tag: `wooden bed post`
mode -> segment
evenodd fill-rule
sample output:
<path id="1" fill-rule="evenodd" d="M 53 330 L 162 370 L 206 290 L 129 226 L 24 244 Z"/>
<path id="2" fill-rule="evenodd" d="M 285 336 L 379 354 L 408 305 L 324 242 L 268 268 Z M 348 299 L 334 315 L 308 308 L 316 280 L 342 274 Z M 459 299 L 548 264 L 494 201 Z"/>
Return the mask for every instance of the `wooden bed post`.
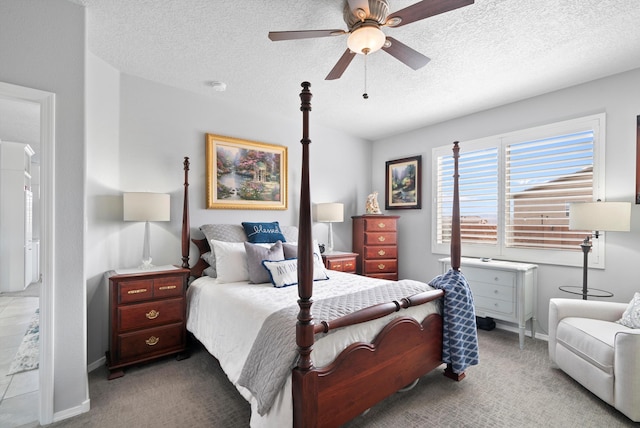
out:
<path id="1" fill-rule="evenodd" d="M 459 142 L 455 140 L 453 149 L 454 167 L 454 188 L 452 212 L 452 224 L 450 256 L 452 269 L 459 272 L 461 261 L 461 250 L 460 217 L 459 194 L 459 173 L 458 169 L 459 155 Z"/>
<path id="2" fill-rule="evenodd" d="M 304 397 L 313 397 L 315 393 L 310 393 L 309 388 L 315 388 L 315 373 L 309 372 L 313 367 L 311 356 L 312 347 L 314 343 L 314 331 L 313 318 L 311 313 L 313 285 L 313 256 L 309 168 L 309 118 L 312 96 L 309 82 L 303 82 L 300 95 L 303 118 L 303 135 L 301 142 L 303 150 L 302 158 L 301 186 L 298 234 L 298 299 L 299 310 L 296 327 L 296 340 L 299 356 L 297 364 L 292 373 L 292 391 L 294 398 L 294 426 L 307 427 L 309 421 L 317 419 L 317 403 Z"/>
<path id="3" fill-rule="evenodd" d="M 182 231 L 182 267 L 188 269 L 189 269 L 190 229 L 189 215 L 188 178 L 189 165 L 190 165 L 188 157 L 184 157 L 183 167 L 184 165 L 184 193 L 183 208 Z"/>

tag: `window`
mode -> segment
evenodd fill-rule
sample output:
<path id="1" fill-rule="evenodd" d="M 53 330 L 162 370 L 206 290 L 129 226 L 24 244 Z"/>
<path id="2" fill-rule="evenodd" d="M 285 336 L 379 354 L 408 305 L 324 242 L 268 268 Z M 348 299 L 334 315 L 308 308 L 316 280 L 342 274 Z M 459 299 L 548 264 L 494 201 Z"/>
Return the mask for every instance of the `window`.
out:
<path id="1" fill-rule="evenodd" d="M 575 254 L 581 252 L 580 244 L 589 231 L 569 230 L 569 203 L 604 199 L 603 167 L 604 163 L 604 126 L 605 114 L 601 114 L 507 134 L 460 143 L 459 180 L 462 250 L 464 256 L 498 258 L 542 263 L 580 265 L 583 260 Z M 436 253 L 448 253 L 450 244 L 453 185 L 453 164 L 451 145 L 433 149 L 433 231 L 432 250 Z M 604 267 L 603 253 L 604 243 L 602 238 L 594 241 L 591 267 Z"/>

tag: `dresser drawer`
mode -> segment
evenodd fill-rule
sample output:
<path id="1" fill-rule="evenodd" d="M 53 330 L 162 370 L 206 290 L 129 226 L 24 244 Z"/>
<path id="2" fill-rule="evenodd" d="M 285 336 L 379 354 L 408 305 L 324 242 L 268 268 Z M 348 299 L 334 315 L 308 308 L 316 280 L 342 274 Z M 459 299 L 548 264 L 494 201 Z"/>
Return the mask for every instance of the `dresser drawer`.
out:
<path id="1" fill-rule="evenodd" d="M 364 252 L 366 259 L 397 259 L 398 252 L 397 250 L 397 246 L 364 246 Z"/>
<path id="2" fill-rule="evenodd" d="M 364 274 L 366 275 L 378 273 L 397 273 L 397 260 L 393 259 L 383 259 L 381 260 L 366 261 L 365 264 Z"/>
<path id="3" fill-rule="evenodd" d="M 123 332 L 135 329 L 147 328 L 159 325 L 184 321 L 184 298 L 176 298 L 132 305 L 121 306 L 117 309 L 118 315 L 119 331 Z"/>
<path id="4" fill-rule="evenodd" d="M 483 317 L 487 316 L 483 311 L 487 311 L 494 314 L 498 313 L 509 317 L 510 318 L 515 316 L 514 305 L 513 301 L 507 301 L 499 300 L 482 296 L 474 296 L 474 303 L 477 316 Z"/>
<path id="5" fill-rule="evenodd" d="M 184 348 L 185 338 L 185 333 L 184 322 L 161 327 L 147 329 L 130 333 L 125 333 L 118 336 L 118 341 L 120 353 L 119 358 L 121 362 L 125 362 L 129 359 L 139 360 L 176 349 L 180 350 Z"/>
<path id="6" fill-rule="evenodd" d="M 392 281 L 397 281 L 398 279 L 398 274 L 396 273 L 370 273 L 365 275 L 368 277 L 387 280 Z"/>
<path id="7" fill-rule="evenodd" d="M 397 244 L 397 234 L 394 232 L 364 232 L 364 245 L 387 245 L 391 246 Z"/>
<path id="8" fill-rule="evenodd" d="M 475 281 L 470 281 L 469 284 L 472 291 L 474 297 L 479 296 L 504 301 L 511 302 L 515 300 L 514 287 L 510 286 L 506 286 L 493 284 L 484 283 Z"/>
<path id="9" fill-rule="evenodd" d="M 122 304 L 147 300 L 153 297 L 153 279 L 144 279 L 142 280 L 131 280 L 122 282 L 118 284 L 118 303 Z"/>
<path id="10" fill-rule="evenodd" d="M 467 280 L 470 284 L 475 282 L 477 283 L 481 282 L 483 283 L 500 285 L 510 287 L 514 287 L 516 283 L 516 274 L 511 271 L 507 271 L 486 269 L 471 267 L 466 267 L 462 266 L 461 270 Z"/>
<path id="11" fill-rule="evenodd" d="M 365 232 L 374 231 L 388 231 L 395 232 L 396 228 L 397 218 L 364 218 L 364 228 Z"/>

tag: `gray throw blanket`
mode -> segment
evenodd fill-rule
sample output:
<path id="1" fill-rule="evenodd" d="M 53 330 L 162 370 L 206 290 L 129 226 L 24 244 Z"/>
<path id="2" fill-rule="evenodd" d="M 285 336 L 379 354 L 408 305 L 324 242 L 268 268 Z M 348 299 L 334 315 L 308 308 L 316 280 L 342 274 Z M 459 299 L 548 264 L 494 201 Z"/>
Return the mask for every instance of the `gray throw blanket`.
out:
<path id="1" fill-rule="evenodd" d="M 295 339 L 296 319 L 299 309 L 297 304 L 282 309 L 270 315 L 265 321 L 244 364 L 238 383 L 249 390 L 257 399 L 259 415 L 263 415 L 269 411 L 277 395 L 284 385 L 296 363 L 298 354 Z M 410 280 L 403 280 L 396 282 L 391 282 L 369 289 L 354 293 L 316 301 L 312 305 L 312 313 L 315 321 L 331 320 L 370 306 L 381 303 L 396 301 L 433 288 L 424 283 Z"/>

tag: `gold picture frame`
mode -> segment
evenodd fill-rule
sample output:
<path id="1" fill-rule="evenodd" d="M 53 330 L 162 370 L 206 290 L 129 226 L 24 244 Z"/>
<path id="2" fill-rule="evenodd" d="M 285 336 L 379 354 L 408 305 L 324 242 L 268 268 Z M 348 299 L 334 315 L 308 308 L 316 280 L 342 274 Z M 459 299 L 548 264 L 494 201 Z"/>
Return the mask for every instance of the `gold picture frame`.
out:
<path id="1" fill-rule="evenodd" d="M 288 183 L 287 146 L 269 144 L 206 133 L 206 203 L 208 209 L 286 210 L 288 206 Z"/>

